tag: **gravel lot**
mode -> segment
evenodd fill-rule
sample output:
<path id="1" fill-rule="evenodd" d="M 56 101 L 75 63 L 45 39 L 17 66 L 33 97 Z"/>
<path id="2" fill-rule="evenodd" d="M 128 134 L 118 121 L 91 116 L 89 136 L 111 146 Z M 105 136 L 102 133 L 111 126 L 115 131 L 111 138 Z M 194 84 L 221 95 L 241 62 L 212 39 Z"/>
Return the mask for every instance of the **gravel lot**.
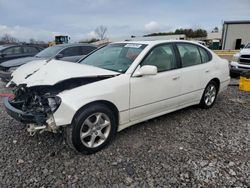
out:
<path id="1" fill-rule="evenodd" d="M 157 118 L 137 125 L 120 132 L 110 145 L 105 149 L 97 154 L 86 156 L 78 154 L 67 147 L 60 134 L 45 133 L 30 138 L 23 125 L 8 117 L 0 102 L 0 116 L 1 120 L 0 133 L 0 187 L 88 187 L 123 187 L 127 186 L 136 187 L 154 187 L 158 186 L 175 187 L 218 187 L 225 186 L 250 187 L 250 93 L 238 91 L 238 87 L 230 86 L 227 91 L 220 95 L 214 107 L 208 110 L 202 110 L 196 107 L 192 107 Z M 4 90 L 1 85 L 0 94 Z"/>

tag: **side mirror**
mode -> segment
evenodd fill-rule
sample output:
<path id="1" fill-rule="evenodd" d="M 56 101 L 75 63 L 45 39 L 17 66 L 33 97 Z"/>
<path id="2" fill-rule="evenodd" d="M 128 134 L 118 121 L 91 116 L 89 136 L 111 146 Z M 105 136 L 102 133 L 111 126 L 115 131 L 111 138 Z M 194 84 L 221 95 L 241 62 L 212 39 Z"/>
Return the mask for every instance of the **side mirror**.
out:
<path id="1" fill-rule="evenodd" d="M 241 44 L 240 47 L 240 49 L 243 49 L 245 46 L 245 44 Z"/>
<path id="2" fill-rule="evenodd" d="M 55 59 L 59 59 L 63 58 L 63 54 L 60 54 L 60 53 L 56 55 L 55 58 Z"/>
<path id="3" fill-rule="evenodd" d="M 135 77 L 144 76 L 152 75 L 156 75 L 157 73 L 157 67 L 152 65 L 145 65 L 143 66 L 137 70 L 134 74 Z"/>

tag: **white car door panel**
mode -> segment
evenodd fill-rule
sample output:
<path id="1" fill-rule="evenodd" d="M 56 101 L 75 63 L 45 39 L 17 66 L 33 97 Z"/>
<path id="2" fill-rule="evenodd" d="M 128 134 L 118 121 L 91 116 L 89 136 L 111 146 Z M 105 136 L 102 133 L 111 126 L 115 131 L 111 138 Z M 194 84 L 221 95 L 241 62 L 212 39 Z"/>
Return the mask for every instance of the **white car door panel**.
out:
<path id="1" fill-rule="evenodd" d="M 168 44 L 155 47 L 148 55 L 141 64 L 141 66 L 146 65 L 152 65 L 156 66 L 159 72 L 155 75 L 146 76 L 138 77 L 131 77 L 130 84 L 130 121 L 132 121 L 143 118 L 150 115 L 156 114 L 169 109 L 178 107 L 178 97 L 180 93 L 180 69 L 177 69 L 177 63 L 172 44 Z"/>
<path id="2" fill-rule="evenodd" d="M 180 70 L 178 69 L 176 70 L 168 71 L 156 74 L 158 75 L 139 77 L 132 77 L 130 83 L 130 87 L 131 92 L 130 99 L 130 120 L 132 121 L 137 119 L 143 117 L 157 113 L 167 109 L 176 108 L 178 105 L 178 96 L 180 92 L 180 86 L 179 88 L 180 80 Z"/>
<path id="3" fill-rule="evenodd" d="M 194 102 L 195 101 L 200 98 L 200 92 L 203 91 L 205 86 L 204 85 L 202 79 L 203 76 L 202 75 L 205 70 L 203 66 L 201 65 L 195 65 L 197 66 L 192 66 L 181 69 L 182 70 L 181 75 L 181 94 L 182 96 L 180 101 L 180 105 L 183 105 Z"/>
<path id="4" fill-rule="evenodd" d="M 181 94 L 182 96 L 180 102 L 180 106 L 186 106 L 190 104 L 198 103 L 201 98 L 203 92 L 211 76 L 209 75 L 212 73 L 212 69 L 211 62 L 204 63 L 204 61 L 208 61 L 209 60 L 209 56 L 204 49 L 193 44 L 182 43 L 178 43 L 177 46 L 181 59 L 183 68 L 180 70 L 182 70 L 181 75 Z"/>

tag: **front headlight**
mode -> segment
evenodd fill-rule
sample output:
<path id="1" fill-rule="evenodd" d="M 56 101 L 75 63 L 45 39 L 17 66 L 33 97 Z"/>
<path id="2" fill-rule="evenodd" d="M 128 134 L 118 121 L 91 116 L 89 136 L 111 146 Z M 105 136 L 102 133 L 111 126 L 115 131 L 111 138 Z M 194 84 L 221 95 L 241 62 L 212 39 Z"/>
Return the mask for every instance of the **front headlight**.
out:
<path id="1" fill-rule="evenodd" d="M 53 96 L 55 97 L 49 97 L 48 99 L 48 103 L 52 112 L 55 112 L 57 110 L 61 103 L 61 98 L 57 96 Z"/>
<path id="2" fill-rule="evenodd" d="M 237 62 L 239 61 L 239 58 L 235 56 L 234 55 L 232 61 Z"/>
<path id="3" fill-rule="evenodd" d="M 238 53 L 234 55 L 232 61 L 235 62 L 239 62 L 239 59 L 240 55 Z"/>

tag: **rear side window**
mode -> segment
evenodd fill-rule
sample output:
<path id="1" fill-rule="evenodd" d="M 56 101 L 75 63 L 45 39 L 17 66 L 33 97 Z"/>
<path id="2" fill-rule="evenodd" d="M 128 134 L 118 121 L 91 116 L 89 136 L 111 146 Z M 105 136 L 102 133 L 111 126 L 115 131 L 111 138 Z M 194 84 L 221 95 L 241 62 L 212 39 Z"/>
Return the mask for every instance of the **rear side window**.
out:
<path id="1" fill-rule="evenodd" d="M 80 56 L 81 54 L 81 49 L 78 45 L 77 47 L 70 47 L 66 49 L 65 49 L 61 52 L 65 57 L 72 56 Z"/>
<path id="2" fill-rule="evenodd" d="M 22 51 L 21 47 L 17 46 L 18 47 L 11 47 L 3 51 L 4 54 L 8 55 L 21 54 L 22 52 Z"/>
<path id="3" fill-rule="evenodd" d="M 208 51 L 203 48 L 199 47 L 199 49 L 201 57 L 203 63 L 207 62 L 211 60 L 211 56 Z"/>
<path id="4" fill-rule="evenodd" d="M 174 69 L 178 68 L 177 67 L 177 65 L 174 50 L 172 44 L 166 44 L 155 47 L 150 53 L 149 53 L 143 61 L 141 65 L 141 66 L 146 65 L 153 65 L 157 67 L 158 72 L 166 71 Z"/>
<path id="5" fill-rule="evenodd" d="M 81 49 L 81 53 L 82 55 L 86 55 L 90 53 L 91 52 L 96 49 L 96 47 L 90 46 L 82 46 Z"/>
<path id="6" fill-rule="evenodd" d="M 188 44 L 182 43 L 178 44 L 177 42 L 177 47 L 180 54 L 182 63 L 182 67 L 186 67 L 200 64 L 202 63 L 201 56 L 197 46 L 192 44 Z"/>

